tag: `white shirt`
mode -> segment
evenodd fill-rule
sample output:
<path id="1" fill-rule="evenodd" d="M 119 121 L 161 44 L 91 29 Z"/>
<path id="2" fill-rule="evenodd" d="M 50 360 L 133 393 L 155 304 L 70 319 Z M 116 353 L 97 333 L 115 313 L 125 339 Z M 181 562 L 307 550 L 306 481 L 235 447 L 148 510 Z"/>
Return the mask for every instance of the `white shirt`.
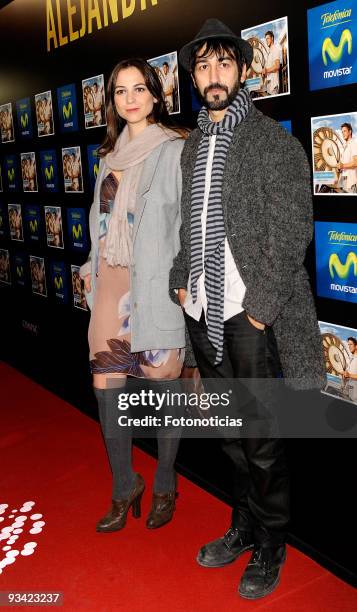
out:
<path id="1" fill-rule="evenodd" d="M 243 311 L 242 303 L 245 294 L 246 288 L 235 264 L 228 242 L 227 238 L 225 238 L 225 278 L 224 301 L 224 322 Z M 204 281 L 205 274 L 204 270 L 197 282 L 198 282 L 197 300 L 193 303 L 191 292 L 191 274 L 190 272 L 188 283 L 188 292 L 183 306 L 187 314 L 199 322 L 203 308 L 207 321 L 207 299 Z M 216 135 L 209 136 L 209 148 L 205 178 L 205 189 L 203 207 L 201 218 L 202 230 L 202 255 L 204 260 L 207 213 L 209 195 L 216 139 Z"/>
<path id="2" fill-rule="evenodd" d="M 348 379 L 349 393 L 349 397 L 353 402 L 357 402 L 357 380 L 354 380 Z M 357 356 L 353 355 L 352 355 L 347 369 L 350 374 L 352 374 L 356 375 L 357 373 Z"/>
<path id="3" fill-rule="evenodd" d="M 267 73 L 266 77 L 267 89 L 267 93 L 271 95 L 271 94 L 278 93 L 274 90 L 277 86 L 279 92 L 279 71 L 275 72 Z M 277 59 L 279 61 L 279 67 L 280 65 L 280 48 L 275 44 L 273 42 L 269 49 L 266 62 L 266 68 L 272 68 Z"/>
<path id="4" fill-rule="evenodd" d="M 341 184 L 342 188 L 346 191 L 351 191 L 353 185 L 357 185 L 357 168 L 353 169 L 346 169 L 342 170 L 341 177 Z M 357 138 L 350 138 L 345 144 L 341 160 L 343 164 L 351 162 L 355 156 L 357 156 Z"/>

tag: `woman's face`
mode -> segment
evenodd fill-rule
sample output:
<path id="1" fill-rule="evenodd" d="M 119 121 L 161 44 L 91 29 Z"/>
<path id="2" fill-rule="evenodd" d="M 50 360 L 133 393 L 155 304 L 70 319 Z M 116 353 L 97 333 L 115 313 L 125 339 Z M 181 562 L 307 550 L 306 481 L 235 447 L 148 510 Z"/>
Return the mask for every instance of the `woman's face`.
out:
<path id="1" fill-rule="evenodd" d="M 146 86 L 144 78 L 141 72 L 135 67 L 130 67 L 119 71 L 115 84 L 114 95 L 114 101 L 115 107 L 120 117 L 127 121 L 127 123 L 137 127 L 145 128 L 148 123 L 147 118 L 153 108 L 154 102 L 157 102 Z"/>

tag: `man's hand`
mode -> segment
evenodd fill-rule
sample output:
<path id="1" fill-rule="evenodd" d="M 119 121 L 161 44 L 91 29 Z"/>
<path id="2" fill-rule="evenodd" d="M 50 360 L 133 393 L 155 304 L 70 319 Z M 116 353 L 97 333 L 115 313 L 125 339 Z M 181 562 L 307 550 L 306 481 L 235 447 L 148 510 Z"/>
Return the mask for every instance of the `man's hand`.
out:
<path id="1" fill-rule="evenodd" d="M 249 321 L 253 326 L 260 330 L 264 330 L 266 326 L 265 325 L 265 324 L 260 322 L 256 320 L 252 317 L 246 313 Z"/>
<path id="2" fill-rule="evenodd" d="M 183 307 L 183 305 L 186 299 L 187 294 L 187 290 L 183 288 L 179 288 L 181 289 L 178 289 L 178 293 L 177 296 L 181 306 Z"/>
<path id="3" fill-rule="evenodd" d="M 86 292 L 89 293 L 91 292 L 91 274 L 87 274 L 84 278 L 84 287 Z"/>

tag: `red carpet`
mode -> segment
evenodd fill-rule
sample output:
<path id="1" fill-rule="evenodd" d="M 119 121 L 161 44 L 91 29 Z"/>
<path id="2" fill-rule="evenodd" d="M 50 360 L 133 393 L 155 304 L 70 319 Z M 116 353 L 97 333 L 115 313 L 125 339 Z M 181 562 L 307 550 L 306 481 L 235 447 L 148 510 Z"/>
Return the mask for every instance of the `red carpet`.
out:
<path id="1" fill-rule="evenodd" d="M 94 529 L 96 521 L 108 508 L 111 488 L 111 478 L 98 425 L 75 409 L 5 364 L 0 364 L 1 402 L 1 426 L 0 449 L 1 462 L 0 531 L 11 525 L 17 516 L 28 517 L 19 521 L 18 539 L 7 544 L 7 534 L 0 542 L 0 591 L 60 591 L 64 593 L 63 610 L 147 612 L 258 610 L 273 612 L 345 612 L 357 609 L 357 595 L 355 590 L 291 547 L 279 587 L 273 594 L 257 602 L 244 601 L 236 593 L 237 584 L 249 557 L 248 553 L 235 563 L 222 569 L 203 569 L 195 563 L 196 552 L 203 543 L 221 535 L 229 521 L 231 509 L 180 476 L 179 483 L 180 494 L 174 521 L 158 531 L 147 531 L 144 522 L 151 500 L 151 487 L 155 462 L 144 453 L 135 450 L 135 469 L 143 474 L 148 486 L 144 496 L 144 512 L 140 521 L 129 517 L 127 526 L 123 531 L 111 534 L 97 534 Z M 11 545 L 10 551 L 19 550 L 14 563 L 1 566 Z M 24 545 L 30 542 L 38 543 L 32 555 L 23 555 L 29 548 Z M 23 502 L 36 502 L 32 509 L 22 508 Z M 18 511 L 9 519 L 12 510 Z"/>

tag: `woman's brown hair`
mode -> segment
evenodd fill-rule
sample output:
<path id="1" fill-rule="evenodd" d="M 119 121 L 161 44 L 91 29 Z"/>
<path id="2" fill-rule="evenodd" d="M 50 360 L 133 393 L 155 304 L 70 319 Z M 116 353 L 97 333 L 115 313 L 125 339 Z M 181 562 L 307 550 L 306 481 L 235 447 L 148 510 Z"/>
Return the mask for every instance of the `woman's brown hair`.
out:
<path id="1" fill-rule="evenodd" d="M 139 58 L 133 58 L 120 61 L 114 68 L 108 80 L 106 94 L 107 104 L 106 108 L 107 116 L 107 133 L 103 143 L 99 149 L 99 154 L 101 158 L 113 150 L 117 139 L 127 122 L 118 115 L 115 107 L 114 100 L 115 87 L 119 71 L 132 67 L 137 68 L 143 76 L 146 85 L 152 96 L 158 101 L 154 103 L 152 111 L 148 117 L 148 122 L 152 124 L 157 123 L 164 128 L 168 128 L 177 132 L 179 138 L 187 138 L 189 131 L 185 128 L 175 125 L 171 119 L 167 110 L 164 94 L 160 80 L 155 68 L 150 65 L 145 59 Z"/>

